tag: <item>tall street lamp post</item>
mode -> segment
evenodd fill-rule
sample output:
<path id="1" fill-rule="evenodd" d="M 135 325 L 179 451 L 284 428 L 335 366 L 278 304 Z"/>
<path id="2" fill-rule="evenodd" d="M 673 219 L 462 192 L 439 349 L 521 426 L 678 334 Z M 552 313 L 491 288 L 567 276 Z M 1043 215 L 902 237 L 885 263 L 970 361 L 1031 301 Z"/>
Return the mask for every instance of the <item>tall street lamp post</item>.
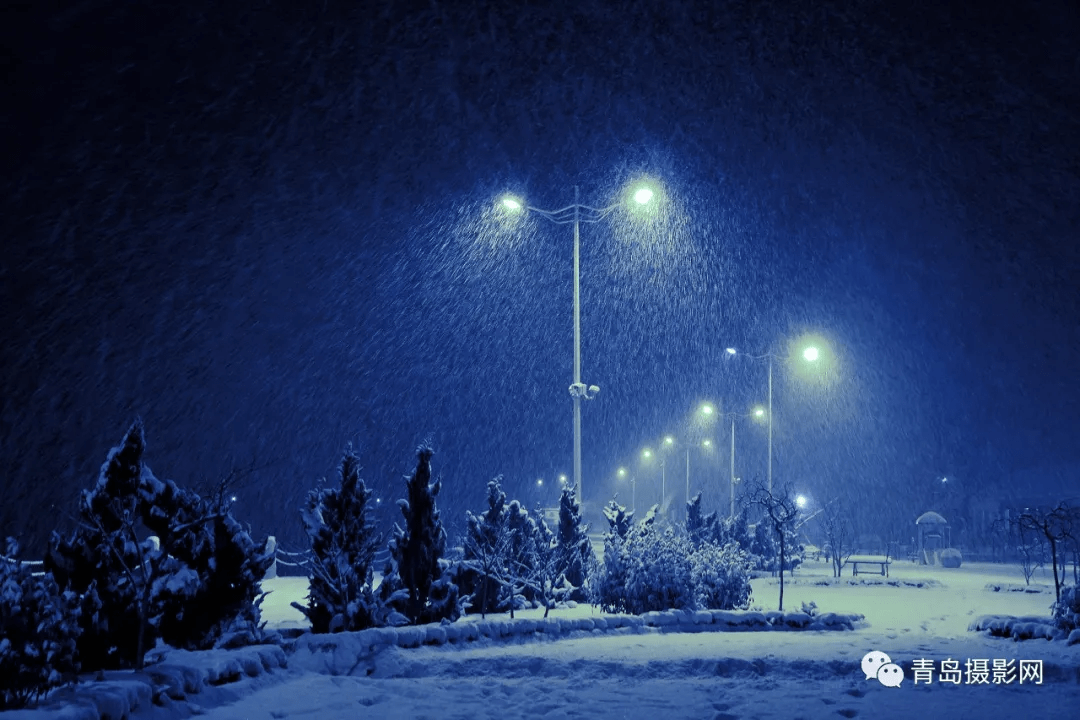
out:
<path id="1" fill-rule="evenodd" d="M 768 359 L 768 403 L 767 416 L 768 438 L 768 454 L 767 467 L 768 489 L 771 495 L 773 484 L 773 370 L 774 353 L 766 353 L 759 355 L 746 355 L 754 360 Z M 820 352 L 816 346 L 807 346 L 802 352 L 803 359 L 808 362 L 816 362 L 819 358 Z M 735 348 L 727 348 L 726 352 L 732 356 L 739 354 Z"/>
<path id="2" fill-rule="evenodd" d="M 586 386 L 581 380 L 580 353 L 581 338 L 580 317 L 580 223 L 598 223 L 619 207 L 622 203 L 617 203 L 604 208 L 596 208 L 580 204 L 578 186 L 574 187 L 574 204 L 557 210 L 549 211 L 527 205 L 516 198 L 508 196 L 502 199 L 503 206 L 510 211 L 531 211 L 556 224 L 573 224 L 573 313 L 574 337 L 573 381 L 569 389 L 573 402 L 573 418 L 574 446 L 573 451 L 574 485 L 578 501 L 584 505 L 581 458 L 582 447 L 581 428 L 581 399 L 593 399 L 601 388 L 595 385 Z M 643 187 L 634 192 L 633 200 L 640 205 L 647 205 L 653 198 L 653 190 Z"/>

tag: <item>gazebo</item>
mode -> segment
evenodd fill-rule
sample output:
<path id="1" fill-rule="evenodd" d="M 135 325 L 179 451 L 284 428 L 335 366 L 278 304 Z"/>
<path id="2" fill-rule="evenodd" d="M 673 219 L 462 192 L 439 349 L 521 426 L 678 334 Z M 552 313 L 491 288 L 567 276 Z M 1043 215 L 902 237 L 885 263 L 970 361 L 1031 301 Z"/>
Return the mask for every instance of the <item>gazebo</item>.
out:
<path id="1" fill-rule="evenodd" d="M 933 565 L 938 563 L 940 551 L 951 546 L 951 538 L 950 527 L 944 517 L 935 511 L 927 511 L 916 520 L 916 550 L 919 563 L 925 565 Z"/>

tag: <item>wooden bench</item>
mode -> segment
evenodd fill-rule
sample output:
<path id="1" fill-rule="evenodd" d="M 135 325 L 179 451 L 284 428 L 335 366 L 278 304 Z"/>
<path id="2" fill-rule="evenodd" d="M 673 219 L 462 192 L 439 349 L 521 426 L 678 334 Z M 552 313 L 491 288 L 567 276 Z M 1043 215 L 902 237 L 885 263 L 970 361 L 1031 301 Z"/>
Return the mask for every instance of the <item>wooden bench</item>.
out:
<path id="1" fill-rule="evenodd" d="M 888 568 L 892 561 L 888 556 L 850 556 L 844 564 L 852 566 L 852 576 L 859 576 L 859 565 L 876 566 L 878 574 L 888 578 Z"/>

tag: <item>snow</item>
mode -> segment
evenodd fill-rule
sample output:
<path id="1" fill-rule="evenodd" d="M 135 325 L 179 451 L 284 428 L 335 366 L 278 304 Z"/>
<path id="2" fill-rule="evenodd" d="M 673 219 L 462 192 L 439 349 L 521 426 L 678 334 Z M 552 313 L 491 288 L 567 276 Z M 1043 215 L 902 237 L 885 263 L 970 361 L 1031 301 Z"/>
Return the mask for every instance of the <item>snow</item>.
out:
<path id="1" fill-rule="evenodd" d="M 57 696 L 67 709 L 4 714 L 12 718 L 94 717 L 88 686 L 115 711 L 128 701 L 130 718 L 182 718 L 195 713 L 217 720 L 304 717 L 316 720 L 345 717 L 414 718 L 666 718 L 908 718 L 913 717 L 978 718 L 1067 717 L 1080 705 L 1080 647 L 1062 639 L 1015 641 L 968 629 L 985 616 L 1020 617 L 1020 625 L 1048 617 L 1053 594 L 1045 576 L 1037 576 L 1036 592 L 1005 592 L 1018 585 L 1019 569 L 1009 566 L 967 564 L 957 570 L 897 563 L 889 577 L 830 578 L 827 564 L 810 562 L 785 582 L 785 613 L 777 612 L 777 579 L 753 579 L 754 611 L 668 612 L 636 617 L 607 615 L 588 605 L 553 610 L 546 620 L 541 610 L 519 611 L 514 622 L 504 615 L 470 616 L 451 624 L 299 637 L 287 654 L 274 646 L 205 653 L 167 652 L 162 662 L 146 669 L 159 687 L 172 685 L 171 697 L 156 705 L 117 673 Z M 920 659 L 943 660 L 993 659 L 1042 660 L 1043 683 L 971 685 L 914 684 L 913 664 Z M 303 615 L 288 605 L 307 594 L 306 578 L 281 577 L 263 583 L 271 593 L 261 607 L 270 627 L 286 631 L 304 627 Z M 887 688 L 862 674 L 860 660 L 869 650 L 882 650 L 905 671 L 901 688 Z M 799 611 L 812 601 L 821 611 L 813 617 Z"/>

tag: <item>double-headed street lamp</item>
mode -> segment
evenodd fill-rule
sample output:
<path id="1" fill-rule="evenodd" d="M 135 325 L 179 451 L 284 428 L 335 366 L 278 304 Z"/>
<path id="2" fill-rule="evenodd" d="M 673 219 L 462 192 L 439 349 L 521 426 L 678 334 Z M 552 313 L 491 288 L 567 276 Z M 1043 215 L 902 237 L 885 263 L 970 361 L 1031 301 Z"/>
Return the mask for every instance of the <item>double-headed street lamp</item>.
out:
<path id="1" fill-rule="evenodd" d="M 768 489 L 771 494 L 773 484 L 772 480 L 773 448 L 773 362 L 777 355 L 771 352 L 758 355 L 745 354 L 751 359 L 755 360 L 768 359 L 768 405 L 767 410 L 768 442 L 768 463 L 767 467 Z M 808 345 L 802 349 L 801 356 L 803 360 L 809 363 L 815 363 L 820 359 L 821 351 L 816 345 Z M 729 347 L 725 350 L 730 357 L 742 354 L 734 348 Z"/>
<path id="2" fill-rule="evenodd" d="M 568 388 L 573 399 L 574 415 L 573 425 L 574 435 L 574 485 L 578 501 L 584 505 L 582 482 L 581 451 L 581 399 L 593 399 L 601 388 L 595 385 L 586 386 L 581 380 L 580 357 L 581 334 L 580 323 L 580 223 L 598 223 L 622 205 L 617 203 L 604 208 L 596 208 L 580 204 L 578 187 L 574 187 L 574 204 L 553 211 L 545 210 L 528 205 L 518 198 L 507 196 L 502 199 L 502 206 L 512 212 L 530 211 L 556 224 L 573 224 L 573 307 L 574 341 L 573 383 Z M 631 196 L 638 205 L 647 205 L 653 198 L 654 192 L 647 187 L 638 187 Z"/>

